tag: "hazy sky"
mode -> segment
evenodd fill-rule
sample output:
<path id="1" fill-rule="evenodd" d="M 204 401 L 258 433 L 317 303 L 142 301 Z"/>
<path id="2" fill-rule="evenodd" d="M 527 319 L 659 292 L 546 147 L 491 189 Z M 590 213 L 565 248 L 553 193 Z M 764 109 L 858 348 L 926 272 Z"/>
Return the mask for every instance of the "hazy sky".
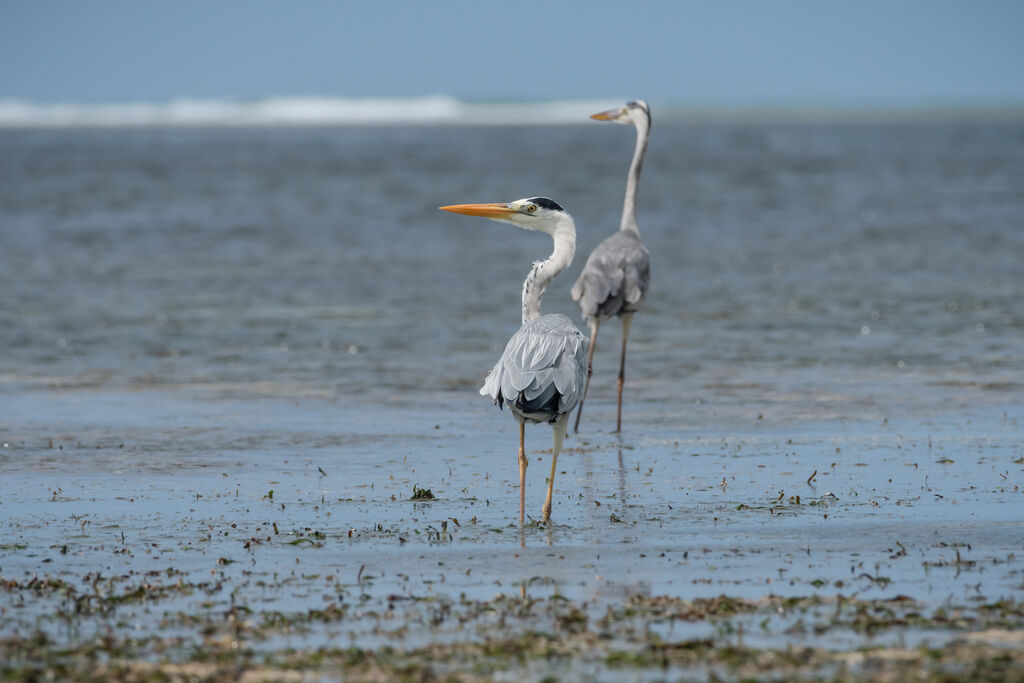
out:
<path id="1" fill-rule="evenodd" d="M 665 102 L 710 106 L 819 104 L 832 105 L 1024 104 L 1024 0 L 849 0 L 716 0 L 712 1 L 576 0 L 335 1 L 301 0 L 0 0 L 0 98 L 87 102 L 285 95 L 390 96 L 445 94 L 474 99 L 643 98 Z"/>

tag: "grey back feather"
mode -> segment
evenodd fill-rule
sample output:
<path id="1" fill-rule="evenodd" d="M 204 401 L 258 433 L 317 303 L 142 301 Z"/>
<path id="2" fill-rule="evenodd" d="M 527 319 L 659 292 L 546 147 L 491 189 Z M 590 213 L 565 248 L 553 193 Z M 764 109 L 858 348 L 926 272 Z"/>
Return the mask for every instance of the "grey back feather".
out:
<path id="1" fill-rule="evenodd" d="M 500 405 L 507 400 L 513 413 L 522 418 L 534 421 L 555 421 L 560 415 L 573 411 L 582 396 L 586 372 L 586 349 L 589 341 L 565 315 L 551 314 L 528 321 L 510 338 L 500 359 L 488 375 L 480 392 Z"/>
<path id="2" fill-rule="evenodd" d="M 572 298 L 579 302 L 583 316 L 590 322 L 607 319 L 623 313 L 639 310 L 647 294 L 650 278 L 650 255 L 637 234 L 627 231 L 618 231 L 599 244 L 590 255 L 579 277 L 571 290 Z"/>

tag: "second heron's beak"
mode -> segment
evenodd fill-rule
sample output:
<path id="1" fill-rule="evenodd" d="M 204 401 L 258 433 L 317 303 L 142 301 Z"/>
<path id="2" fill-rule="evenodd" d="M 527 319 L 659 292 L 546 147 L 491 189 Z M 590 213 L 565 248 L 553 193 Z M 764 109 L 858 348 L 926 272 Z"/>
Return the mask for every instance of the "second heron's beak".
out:
<path id="1" fill-rule="evenodd" d="M 454 213 L 491 218 L 504 218 L 519 212 L 511 208 L 508 203 L 481 203 L 479 204 L 468 204 L 452 205 L 439 207 L 440 209 Z"/>
<path id="2" fill-rule="evenodd" d="M 590 118 L 603 121 L 613 121 L 619 119 L 622 115 L 624 110 L 621 106 L 620 107 L 597 113 L 591 115 Z"/>

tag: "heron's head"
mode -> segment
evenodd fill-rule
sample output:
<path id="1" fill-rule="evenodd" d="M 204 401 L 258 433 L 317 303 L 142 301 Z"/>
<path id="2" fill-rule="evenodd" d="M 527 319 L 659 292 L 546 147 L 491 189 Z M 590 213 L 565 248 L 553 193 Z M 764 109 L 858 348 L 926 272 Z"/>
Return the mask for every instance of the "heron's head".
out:
<path id="1" fill-rule="evenodd" d="M 647 103 L 642 100 L 634 100 L 616 108 L 594 114 L 590 118 L 603 121 L 610 121 L 616 123 L 636 125 L 644 125 L 649 126 L 651 122 L 650 111 Z"/>
<path id="2" fill-rule="evenodd" d="M 496 221 L 508 223 L 524 229 L 541 231 L 553 235 L 558 226 L 568 217 L 568 213 L 554 201 L 545 197 L 533 197 L 500 203 L 469 204 L 453 205 L 440 207 L 441 210 L 467 215 L 486 217 Z"/>

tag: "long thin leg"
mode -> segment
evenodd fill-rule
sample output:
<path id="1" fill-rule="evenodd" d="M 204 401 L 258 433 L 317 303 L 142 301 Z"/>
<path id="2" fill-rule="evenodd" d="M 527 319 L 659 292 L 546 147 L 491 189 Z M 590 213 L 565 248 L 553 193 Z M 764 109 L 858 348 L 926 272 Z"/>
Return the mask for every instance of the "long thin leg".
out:
<path id="1" fill-rule="evenodd" d="M 620 368 L 617 385 L 618 401 L 616 434 L 621 432 L 622 399 L 625 373 L 624 375 L 626 356 L 627 341 L 632 319 L 634 313 L 631 312 L 622 314 L 622 346 Z"/>
<path id="2" fill-rule="evenodd" d="M 523 525 L 525 521 L 525 479 L 528 462 L 526 457 L 524 444 L 525 440 L 525 422 L 519 421 L 519 432 L 520 442 L 518 454 L 520 481 L 520 524 Z"/>
<path id="3" fill-rule="evenodd" d="M 560 417 L 556 422 L 552 424 L 553 432 L 553 443 L 551 473 L 549 478 L 546 499 L 542 510 L 544 523 L 547 524 L 550 520 L 550 515 L 552 507 L 553 489 L 553 485 L 556 472 L 557 459 L 561 449 L 566 432 L 570 415 L 567 413 Z"/>
<path id="4" fill-rule="evenodd" d="M 592 373 L 592 361 L 595 348 L 599 324 L 600 320 L 594 320 L 591 325 L 591 334 L 588 351 L 587 374 L 585 384 L 584 392 L 580 402 L 574 426 L 574 433 L 578 431 L 582 411 Z"/>

